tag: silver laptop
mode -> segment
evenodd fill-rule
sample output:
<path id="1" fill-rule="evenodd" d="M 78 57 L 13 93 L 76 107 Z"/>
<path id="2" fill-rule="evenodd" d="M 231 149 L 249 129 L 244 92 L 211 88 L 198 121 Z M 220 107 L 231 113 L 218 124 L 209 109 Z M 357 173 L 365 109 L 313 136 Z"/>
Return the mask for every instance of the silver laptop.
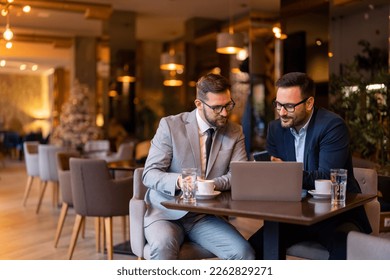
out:
<path id="1" fill-rule="evenodd" d="M 265 161 L 261 162 L 253 161 L 235 161 L 230 163 L 231 173 L 231 192 L 232 200 L 249 200 L 272 201 L 300 201 L 302 192 L 303 163 L 298 162 L 277 162 Z"/>

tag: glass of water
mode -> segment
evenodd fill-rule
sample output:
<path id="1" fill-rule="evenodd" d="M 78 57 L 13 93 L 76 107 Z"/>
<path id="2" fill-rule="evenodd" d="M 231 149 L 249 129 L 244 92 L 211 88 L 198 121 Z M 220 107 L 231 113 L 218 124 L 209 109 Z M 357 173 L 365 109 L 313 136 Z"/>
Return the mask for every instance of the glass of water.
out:
<path id="1" fill-rule="evenodd" d="M 345 169 L 331 169 L 330 171 L 331 183 L 332 181 L 331 188 L 331 203 L 335 205 L 340 205 L 345 204 L 346 197 L 347 177 L 347 170 Z"/>
<path id="2" fill-rule="evenodd" d="M 196 188 L 197 172 L 197 168 L 183 168 L 182 171 L 182 176 L 181 180 L 182 180 L 181 186 L 183 194 L 182 193 L 182 198 L 184 202 L 188 202 L 192 203 L 196 202 Z"/>

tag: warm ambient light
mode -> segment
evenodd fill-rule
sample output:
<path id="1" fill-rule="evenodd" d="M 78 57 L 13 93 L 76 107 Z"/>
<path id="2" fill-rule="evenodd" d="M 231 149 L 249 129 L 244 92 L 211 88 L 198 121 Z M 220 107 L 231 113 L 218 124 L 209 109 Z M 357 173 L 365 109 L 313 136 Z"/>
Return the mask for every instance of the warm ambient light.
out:
<path id="1" fill-rule="evenodd" d="M 163 70 L 182 70 L 184 69 L 184 65 L 182 61 L 182 56 L 179 54 L 175 54 L 174 51 L 170 51 L 169 53 L 163 53 L 160 58 L 160 69 Z"/>
<path id="2" fill-rule="evenodd" d="M 178 80 L 173 78 L 169 78 L 171 79 L 164 80 L 163 85 L 166 86 L 182 86 L 183 82 L 182 80 Z"/>
<path id="3" fill-rule="evenodd" d="M 1 60 L 0 63 L 0 67 L 5 67 L 6 63 L 6 61 L 5 60 Z"/>
<path id="4" fill-rule="evenodd" d="M 13 43 L 9 41 L 8 41 L 5 46 L 6 46 L 7 49 L 11 49 L 13 45 Z"/>
<path id="5" fill-rule="evenodd" d="M 3 33 L 3 38 L 8 41 L 12 40 L 13 36 L 13 33 L 11 29 L 10 29 L 8 24 L 7 23 L 5 31 Z"/>
<path id="6" fill-rule="evenodd" d="M 170 86 L 172 87 L 181 86 L 183 85 L 183 81 L 177 77 L 177 72 L 173 70 L 174 71 L 169 71 L 169 73 L 164 80 L 163 83 L 164 86 Z"/>
<path id="7" fill-rule="evenodd" d="M 28 13 L 31 11 L 31 6 L 27 5 L 22 8 L 23 12 Z"/>
<path id="8" fill-rule="evenodd" d="M 236 54 L 242 50 L 243 50 L 244 43 L 244 39 L 242 34 L 240 33 L 234 33 L 224 32 L 222 33 L 218 33 L 217 36 L 217 47 L 216 51 L 219 53 L 224 54 Z"/>
<path id="9" fill-rule="evenodd" d="M 234 33 L 233 27 L 232 6 L 232 0 L 229 0 L 229 32 L 225 32 L 219 33 L 217 35 L 217 46 L 216 50 L 218 53 L 225 54 L 236 54 L 242 50 L 244 49 L 244 37 L 242 33 Z"/>
<path id="10" fill-rule="evenodd" d="M 117 79 L 118 82 L 127 83 L 135 82 L 136 80 L 137 79 L 133 76 L 131 74 L 129 70 L 129 66 L 130 65 L 126 64 L 123 69 L 124 70 L 120 70 Z"/>

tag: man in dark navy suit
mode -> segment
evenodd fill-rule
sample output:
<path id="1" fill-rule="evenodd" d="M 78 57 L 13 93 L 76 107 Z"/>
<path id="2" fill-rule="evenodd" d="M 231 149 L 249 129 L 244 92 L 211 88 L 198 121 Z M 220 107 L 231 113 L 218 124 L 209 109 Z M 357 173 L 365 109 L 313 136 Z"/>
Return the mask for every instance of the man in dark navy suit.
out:
<path id="1" fill-rule="evenodd" d="M 315 108 L 315 86 L 313 80 L 304 73 L 294 72 L 283 75 L 276 83 L 277 91 L 274 106 L 280 118 L 269 123 L 266 148 L 271 157 L 271 161 L 294 161 L 303 162 L 304 166 L 303 175 L 303 189 L 314 189 L 314 180 L 319 179 L 330 179 L 330 168 L 342 168 L 348 170 L 347 193 L 360 193 L 361 191 L 358 183 L 354 177 L 352 162 L 349 146 L 349 138 L 348 129 L 342 118 L 336 114 L 322 108 Z M 346 240 L 348 232 L 352 230 L 368 233 L 372 231 L 363 206 L 361 206 L 337 216 L 310 226 L 305 226 L 286 224 L 280 224 L 280 233 L 281 255 L 285 255 L 286 248 L 301 241 L 314 240 L 320 243 L 329 250 L 329 259 L 346 259 Z M 261 228 L 249 240 L 256 252 L 257 258 L 262 259 L 263 233 Z"/>

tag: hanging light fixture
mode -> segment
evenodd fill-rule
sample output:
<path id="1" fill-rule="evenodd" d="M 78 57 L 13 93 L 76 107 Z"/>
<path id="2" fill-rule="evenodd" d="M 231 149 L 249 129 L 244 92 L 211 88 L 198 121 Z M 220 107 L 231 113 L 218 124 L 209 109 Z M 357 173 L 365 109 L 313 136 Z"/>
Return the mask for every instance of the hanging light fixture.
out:
<path id="1" fill-rule="evenodd" d="M 13 38 L 13 32 L 10 27 L 9 19 L 10 13 L 10 9 L 14 0 L 7 0 L 4 6 L 4 7 L 1 8 L 1 16 L 7 17 L 6 23 L 5 30 L 3 33 L 3 37 L 7 42 L 6 44 L 8 45 L 7 48 L 11 48 L 12 47 L 12 43 L 10 42 Z M 24 5 L 22 9 L 24 13 L 29 13 L 31 10 L 31 6 L 27 5 Z"/>
<path id="2" fill-rule="evenodd" d="M 236 54 L 240 51 L 244 49 L 244 38 L 242 33 L 234 33 L 233 27 L 233 23 L 231 9 L 231 1 L 229 1 L 229 18 L 230 16 L 229 25 L 229 32 L 225 32 L 219 33 L 217 35 L 217 47 L 216 51 L 219 53 L 224 54 Z"/>
<path id="3" fill-rule="evenodd" d="M 125 64 L 123 68 L 124 69 L 119 70 L 118 74 L 117 79 L 118 82 L 127 83 L 135 82 L 136 80 L 136 78 L 130 73 L 129 69 L 129 65 L 127 64 Z"/>
<path id="4" fill-rule="evenodd" d="M 177 72 L 175 70 L 171 70 L 164 80 L 163 83 L 164 86 L 168 86 L 175 87 L 184 85 L 182 80 L 178 78 Z"/>
<path id="5" fill-rule="evenodd" d="M 160 58 L 160 69 L 163 70 L 183 70 L 184 68 L 183 60 L 181 55 L 176 53 L 175 52 L 172 48 L 170 51 L 162 54 Z"/>

